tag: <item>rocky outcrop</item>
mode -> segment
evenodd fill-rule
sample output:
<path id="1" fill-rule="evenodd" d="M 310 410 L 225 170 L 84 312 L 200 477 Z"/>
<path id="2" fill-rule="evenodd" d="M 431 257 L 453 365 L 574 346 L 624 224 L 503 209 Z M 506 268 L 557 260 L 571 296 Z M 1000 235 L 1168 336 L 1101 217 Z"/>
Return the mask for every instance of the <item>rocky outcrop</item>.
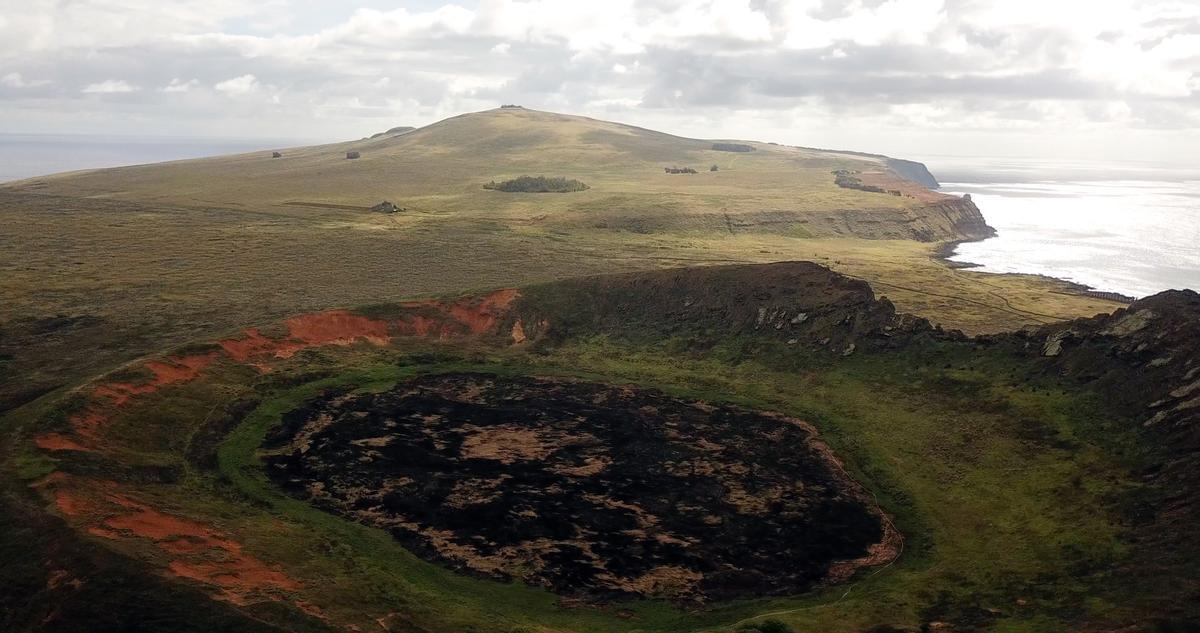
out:
<path id="1" fill-rule="evenodd" d="M 1191 566 L 1190 557 L 1200 557 L 1200 548 L 1194 536 L 1195 525 L 1200 519 L 1200 294 L 1188 290 L 1164 292 L 1138 301 L 1111 314 L 994 337 L 1018 345 L 1026 355 L 1035 357 L 1043 372 L 1078 389 L 1088 389 L 1103 400 L 1107 416 L 1132 420 L 1132 426 L 1111 429 L 1112 440 L 1139 473 L 1145 487 L 1138 491 L 1132 515 L 1139 524 L 1136 543 L 1155 552 L 1168 552 L 1179 560 L 1160 557 L 1157 564 Z M 1154 569 L 1137 569 L 1132 572 L 1153 577 Z"/>
<path id="2" fill-rule="evenodd" d="M 846 356 L 862 349 L 895 344 L 906 338 L 897 335 L 936 332 L 926 320 L 898 314 L 888 299 L 876 299 L 868 283 L 847 277 L 810 262 L 784 262 L 771 264 L 689 268 L 568 280 L 524 289 L 515 307 L 525 337 L 550 341 L 599 332 L 636 339 L 658 339 L 680 335 L 727 339 L 739 337 L 773 339 L 800 348 Z"/>
<path id="3" fill-rule="evenodd" d="M 1141 420 L 1144 427 L 1193 436 L 1185 443 L 1200 450 L 1200 294 L 1186 290 L 1165 292 L 1134 302 L 1128 307 L 1107 315 L 1029 330 L 1013 335 L 1024 341 L 1025 347 L 1039 354 L 1047 365 L 1061 375 L 1092 385 L 1120 409 Z M 1178 436 L 1173 443 L 1184 439 Z"/>
<path id="4" fill-rule="evenodd" d="M 369 211 L 379 213 L 395 213 L 407 210 L 400 207 L 389 201 L 384 201 L 371 207 Z"/>

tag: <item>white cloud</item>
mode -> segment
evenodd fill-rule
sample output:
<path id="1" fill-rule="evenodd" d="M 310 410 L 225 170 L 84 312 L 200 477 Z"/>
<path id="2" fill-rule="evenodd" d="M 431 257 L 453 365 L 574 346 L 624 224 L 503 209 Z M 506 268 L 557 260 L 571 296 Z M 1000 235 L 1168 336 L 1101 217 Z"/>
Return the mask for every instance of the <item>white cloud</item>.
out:
<path id="1" fill-rule="evenodd" d="M 220 92 L 236 95 L 246 94 L 254 91 L 258 89 L 259 83 L 256 77 L 251 73 L 216 83 L 214 89 Z"/>
<path id="2" fill-rule="evenodd" d="M 671 121 L 691 121 L 698 132 L 749 135 L 770 140 L 769 134 L 800 134 L 806 121 L 842 121 L 831 131 L 864 149 L 852 130 L 871 129 L 875 140 L 909 133 L 917 126 L 977 133 L 976 142 L 1004 129 L 1041 129 L 1045 134 L 1096 125 L 1127 138 L 1136 129 L 1169 127 L 1200 132 L 1200 3 L 1186 0 L 609 0 L 599 3 L 526 0 L 404 3 L 410 8 L 351 10 L 304 0 L 180 0 L 164 4 L 148 0 L 26 0 L 27 10 L 0 15 L 0 118 L 16 128 L 35 121 L 48 129 L 71 123 L 82 93 L 126 93 L 125 98 L 89 103 L 93 115 L 169 130 L 185 120 L 230 134 L 286 134 L 311 122 L 330 137 L 355 137 L 364 132 L 512 102 L 680 129 Z M 745 130 L 738 121 L 755 121 L 759 128 Z"/>
<path id="3" fill-rule="evenodd" d="M 25 79 L 20 73 L 13 72 L 0 77 L 0 85 L 15 88 L 26 88 L 44 86 L 53 83 L 46 79 L 34 80 Z"/>
<path id="4" fill-rule="evenodd" d="M 108 94 L 131 93 L 139 91 L 139 88 L 124 80 L 115 80 L 111 79 L 100 82 L 88 84 L 81 91 L 86 94 Z"/>
<path id="5" fill-rule="evenodd" d="M 192 79 L 188 81 L 183 81 L 178 78 L 173 78 L 169 83 L 161 89 L 163 92 L 170 93 L 187 93 L 190 89 L 199 85 L 199 81 L 196 79 Z"/>

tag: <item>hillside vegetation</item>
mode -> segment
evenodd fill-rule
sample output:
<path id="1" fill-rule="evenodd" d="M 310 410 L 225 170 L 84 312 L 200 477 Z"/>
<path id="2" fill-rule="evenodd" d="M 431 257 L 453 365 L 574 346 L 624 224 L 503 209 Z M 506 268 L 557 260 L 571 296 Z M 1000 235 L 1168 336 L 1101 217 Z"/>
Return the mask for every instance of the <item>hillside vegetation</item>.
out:
<path id="1" fill-rule="evenodd" d="M 92 578 L 66 558 L 109 550 L 128 569 L 195 591 L 166 602 L 142 602 L 135 586 L 109 585 L 102 597 L 143 616 L 148 630 L 168 630 L 180 607 L 211 598 L 236 610 L 203 610 L 197 622 L 245 619 L 287 630 L 370 629 L 493 633 L 586 631 L 729 632 L 775 619 L 797 632 L 1145 630 L 1186 630 L 1198 615 L 1192 601 L 1197 550 L 1187 528 L 1197 513 L 1194 490 L 1183 486 L 1196 436 L 1142 425 L 1146 415 L 1162 409 L 1171 425 L 1195 416 L 1181 407 L 1153 402 L 1182 388 L 1180 368 L 1196 365 L 1194 341 L 1177 335 L 1200 315 L 1200 296 L 1182 292 L 1149 299 L 1111 316 L 972 341 L 897 312 L 867 285 L 807 262 L 627 274 L 309 314 L 178 348 L 90 382 L 73 395 L 9 417 L 10 431 L 22 439 L 4 466 L 20 499 L 49 509 L 68 529 L 49 554 L 14 554 L 2 578 L 31 578 L 35 599 L 4 614 L 10 627 L 37 620 L 54 605 L 78 610 L 71 580 Z M 382 508 L 412 512 L 411 494 L 430 495 L 459 509 L 500 507 L 528 518 L 519 498 L 497 503 L 487 487 L 507 472 L 439 495 L 436 480 L 397 495 L 362 478 L 385 457 L 411 468 L 447 468 L 452 447 L 517 460 L 514 475 L 541 478 L 547 473 L 520 464 L 520 456 L 585 488 L 581 499 L 537 500 L 574 522 L 644 517 L 655 497 L 673 492 L 628 479 L 650 456 L 642 446 L 616 471 L 618 460 L 563 465 L 541 461 L 549 441 L 603 455 L 600 436 L 640 416 L 662 416 L 669 431 L 684 411 L 670 397 L 715 416 L 754 410 L 773 412 L 747 428 L 725 423 L 719 444 L 682 432 L 664 437 L 694 444 L 691 464 L 665 464 L 692 482 L 684 512 L 716 494 L 743 520 L 773 529 L 771 490 L 711 489 L 708 478 L 756 471 L 728 462 L 756 449 L 795 458 L 769 441 L 771 424 L 809 424 L 897 531 L 883 550 L 810 592 L 685 606 L 668 599 L 695 577 L 664 569 L 600 604 L 517 583 L 497 582 L 494 573 L 455 573 L 437 552 L 465 558 L 494 539 L 530 538 L 500 519 L 482 518 L 425 531 L 432 549 L 397 532 L 422 528 L 403 516 L 392 530 Z M 477 414 L 448 434 L 439 413 L 483 406 L 493 388 L 511 390 L 499 402 L 501 441 L 482 447 L 457 438 L 493 424 Z M 370 406 L 340 418 L 320 415 L 321 409 L 409 397 L 424 394 L 407 427 Z M 328 450 L 342 475 L 308 483 L 275 466 L 306 454 L 313 460 Z M 511 425 L 541 418 L 536 406 L 563 415 L 544 439 L 522 441 Z M 648 498 L 644 506 L 597 495 L 597 473 Z M 651 521 L 627 532 L 643 542 L 685 543 Z M 596 416 L 612 400 L 640 399 L 610 427 Z M 544 572 L 536 548 L 518 567 L 504 570 L 523 575 Z M 562 397 L 537 396 L 545 388 L 584 390 L 567 408 Z M 622 532 L 593 530 L 585 536 L 611 547 Z M 750 586 L 728 573 L 708 587 Z M 461 395 L 449 401 L 445 385 L 465 378 Z M 549 553 L 546 560 L 574 563 L 591 559 Z M 1133 380 L 1140 388 L 1117 393 L 1109 385 Z M 414 482 L 394 476 L 380 485 L 401 488 Z M 347 495 L 352 504 L 328 503 L 328 494 Z M 737 546 L 765 555 L 753 538 Z M 397 443 L 379 433 L 413 433 Z M 325 443 L 336 431 L 344 446 Z"/>
<path id="2" fill-rule="evenodd" d="M 603 225 L 613 228 L 634 228 L 641 217 L 656 216 L 667 229 L 692 230 L 729 217 L 757 231 L 785 232 L 801 226 L 806 235 L 937 240 L 981 238 L 987 230 L 975 207 L 954 197 L 927 192 L 922 198 L 895 200 L 837 188 L 829 171 L 843 169 L 887 173 L 886 158 L 763 144 L 714 143 L 581 117 L 510 108 L 459 116 L 407 132 L 352 142 L 286 150 L 278 160 L 266 152 L 41 177 L 8 185 L 5 190 L 195 207 L 233 207 L 274 214 L 289 214 L 288 202 L 368 207 L 381 199 L 394 200 L 410 209 L 441 215 L 441 219 L 487 217 L 491 220 L 565 229 Z M 499 199 L 478 188 L 479 173 L 499 180 L 547 172 L 589 183 L 591 190 L 568 199 Z M 683 183 L 662 173 L 663 164 L 719 165 L 720 170 Z M 358 160 L 345 160 L 348 151 L 359 152 Z"/>
<path id="3" fill-rule="evenodd" d="M 540 193 L 563 193 L 589 190 L 589 186 L 577 180 L 562 177 L 530 176 L 521 176 L 514 179 L 498 182 L 492 181 L 484 185 L 485 189 L 507 192 Z"/>

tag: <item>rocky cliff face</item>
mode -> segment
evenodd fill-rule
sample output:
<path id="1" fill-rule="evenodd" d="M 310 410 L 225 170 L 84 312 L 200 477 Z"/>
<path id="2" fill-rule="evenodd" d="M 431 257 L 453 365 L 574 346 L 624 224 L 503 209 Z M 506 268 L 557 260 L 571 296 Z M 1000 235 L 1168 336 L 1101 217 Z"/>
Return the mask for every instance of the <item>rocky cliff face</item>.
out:
<path id="1" fill-rule="evenodd" d="M 855 237 L 863 239 L 903 239 L 930 242 L 976 240 L 994 236 L 996 231 L 987 224 L 980 210 L 968 199 L 934 194 L 935 200 L 906 209 L 884 208 L 861 208 L 832 210 L 825 212 L 804 212 L 773 210 L 736 213 L 710 213 L 680 212 L 588 214 L 585 218 L 574 218 L 553 223 L 567 228 L 583 224 L 591 228 L 649 233 L 683 230 L 736 234 L 749 233 L 771 233 L 817 237 Z"/>
<path id="2" fill-rule="evenodd" d="M 1144 428 L 1173 435 L 1173 445 L 1200 449 L 1200 294 L 1185 290 L 1164 292 L 1135 302 L 1111 314 L 1023 332 L 1017 335 L 1025 340 L 1027 348 L 1040 353 L 1046 364 L 1062 374 L 1090 384 L 1108 395 L 1115 405 L 1141 420 Z"/>
<path id="3" fill-rule="evenodd" d="M 919 222 L 914 222 L 913 238 L 927 242 L 947 240 L 946 235 L 954 236 L 950 240 L 980 240 L 995 236 L 997 231 L 987 224 L 983 214 L 970 198 L 960 198 L 948 197 L 946 200 L 930 204 L 924 208 L 925 213 L 921 214 Z"/>
<path id="4" fill-rule="evenodd" d="M 923 163 L 907 160 L 886 157 L 886 166 L 894 173 L 901 178 L 915 182 L 929 189 L 938 189 L 940 185 L 933 175 Z"/>

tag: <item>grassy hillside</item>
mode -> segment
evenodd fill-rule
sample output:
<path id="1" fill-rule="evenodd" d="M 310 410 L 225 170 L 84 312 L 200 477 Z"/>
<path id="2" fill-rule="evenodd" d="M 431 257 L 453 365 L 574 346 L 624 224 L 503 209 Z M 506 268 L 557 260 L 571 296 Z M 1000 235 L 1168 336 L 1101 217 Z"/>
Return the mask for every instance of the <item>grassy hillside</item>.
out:
<path id="1" fill-rule="evenodd" d="M 74 604 L 74 581 L 91 582 L 91 571 L 61 561 L 98 550 L 190 591 L 203 592 L 264 624 L 290 630 L 371 629 L 492 633 L 592 631 L 727 632 L 770 616 L 799 631 L 965 631 L 1186 630 L 1198 615 L 1190 596 L 1196 551 L 1176 512 L 1168 547 L 1141 536 L 1159 496 L 1173 491 L 1142 475 L 1162 457 L 1154 444 L 1140 442 L 1141 419 L 1113 405 L 1113 391 L 1076 374 L 1108 372 L 1108 380 L 1140 375 L 1144 359 L 1173 351 L 1158 334 L 1194 318 L 1197 300 L 1148 304 L 1136 330 L 1125 317 L 1072 326 L 1080 338 L 1056 359 L 1014 336 L 976 341 L 945 335 L 896 314 L 865 285 L 805 263 L 639 274 L 555 283 L 509 292 L 306 315 L 215 342 L 194 344 L 98 379 L 66 399 L 50 399 L 7 418 L 6 433 L 20 438 L 3 467 L 24 507 L 41 507 L 72 535 L 59 533 L 38 560 L 7 568 L 0 580 L 38 587 L 35 605 Z M 850 578 L 800 595 L 723 602 L 688 609 L 654 598 L 595 604 L 562 599 L 544 590 L 453 573 L 402 548 L 384 529 L 335 516 L 278 489 L 263 469 L 274 448 L 263 441 L 290 411 L 344 392 L 381 392 L 412 376 L 465 371 L 503 376 L 545 376 L 660 389 L 676 397 L 780 412 L 811 423 L 904 536 L 904 553 Z M 134 605 L 148 630 L 170 630 L 178 606 L 198 599 L 190 593 L 165 604 L 142 604 L 131 586 L 104 592 L 114 606 Z M 1115 346 L 1136 349 L 1132 359 L 1102 353 Z M 1195 356 L 1173 352 L 1171 362 L 1183 366 Z M 1053 329 L 1022 335 L 1039 344 Z"/>
<path id="2" fill-rule="evenodd" d="M 835 186 L 831 170 L 846 169 L 885 173 L 884 159 L 756 143 L 753 152 L 734 153 L 714 150 L 711 143 L 593 119 L 511 108 L 458 116 L 403 134 L 336 144 L 283 150 L 280 159 L 267 152 L 68 174 L 34 179 L 9 186 L 11 190 L 188 206 L 217 206 L 285 214 L 329 204 L 359 221 L 388 228 L 395 220 L 360 216 L 352 207 L 366 208 L 386 199 L 408 209 L 414 217 L 465 218 L 528 222 L 547 225 L 622 226 L 651 215 L 683 228 L 693 227 L 697 216 L 751 216 L 765 212 L 782 214 L 811 234 L 836 234 L 847 228 L 868 237 L 900 236 L 901 225 L 924 215 L 916 209 L 945 198 L 913 186 L 910 197 L 856 191 Z M 507 195 L 483 189 L 485 183 L 523 176 L 559 176 L 588 182 L 592 189 L 555 199 Z M 702 169 L 701 173 L 683 176 L 664 173 L 664 167 L 677 165 Z M 879 211 L 871 226 L 846 212 Z M 958 237 L 944 226 L 938 231 L 947 239 Z M 347 160 L 347 151 L 358 151 L 361 158 Z"/>
<path id="3" fill-rule="evenodd" d="M 706 142 L 591 119 L 504 108 L 453 118 L 421 129 L 326 146 L 41 177 L 0 187 L 0 419 L 5 435 L 0 512 L 11 519 L 0 535 L 6 563 L 0 594 L 32 598 L 4 603 L 2 624 L 18 630 L 91 622 L 99 630 L 174 630 L 180 612 L 204 612 L 195 628 L 323 631 L 332 624 L 417 631 L 723 630 L 769 610 L 802 630 L 862 630 L 873 624 L 997 623 L 1011 630 L 1051 630 L 1151 611 L 1152 596 L 1139 592 L 1132 607 L 1113 596 L 1127 588 L 1110 577 L 1115 564 L 1140 565 L 1123 540 L 1122 495 L 1138 488 L 1123 462 L 1084 434 L 1096 418 L 1116 428 L 1128 422 L 1097 406 L 1092 394 L 1024 380 L 1029 365 L 1001 353 L 977 368 L 967 347 L 883 357 L 854 352 L 832 313 L 805 322 L 813 335 L 754 346 L 707 315 L 703 332 L 685 333 L 686 308 L 702 298 L 739 296 L 765 281 L 754 275 L 699 292 L 667 290 L 668 314 L 644 313 L 663 292 L 652 283 L 638 293 L 601 285 L 537 285 L 546 317 L 578 328 L 555 345 L 510 350 L 479 339 L 450 347 L 424 339 L 499 326 L 474 311 L 481 300 L 410 303 L 396 348 L 339 347 L 338 328 L 387 314 L 404 298 L 459 296 L 483 289 L 524 287 L 593 274 L 810 259 L 872 284 L 827 285 L 810 304 L 816 312 L 846 289 L 858 302 L 885 295 L 897 309 L 968 333 L 997 332 L 1114 310 L 1118 304 L 1083 296 L 1066 284 L 1038 277 L 983 275 L 953 268 L 935 257 L 942 242 L 987 232 L 974 207 L 906 181 L 878 157 L 752 143 L 753 151 L 719 151 Z M 280 413 L 327 387 L 384 388 L 410 374 L 448 369 L 561 375 L 654 387 L 691 398 L 724 400 L 795 414 L 813 422 L 910 536 L 898 573 L 865 577 L 848 600 L 840 587 L 794 598 L 737 602 L 697 614 L 652 599 L 617 611 L 567 608 L 549 593 L 458 576 L 412 556 L 379 532 L 335 519 L 275 490 L 261 472 L 257 446 Z M 482 186 L 528 175 L 580 180 L 588 190 L 549 194 L 491 191 Z M 89 440 L 87 396 L 136 402 Z M 646 298 L 597 329 L 585 307 Z M 795 350 L 816 341 L 823 353 L 853 353 L 834 368 Z M 851 170 L 860 182 L 902 195 L 837 187 L 835 170 Z M 539 321 L 505 322 L 499 337 L 538 336 Z M 441 308 L 476 319 L 439 332 L 435 317 Z M 755 322 L 749 297 L 724 315 Z M 771 288 L 813 294 L 818 288 L 784 279 Z M 616 336 L 633 324 L 654 334 L 638 340 Z M 405 211 L 379 214 L 368 208 L 386 198 Z M 293 340 L 279 337 L 297 322 L 307 328 Z M 695 167 L 697 174 L 666 174 L 670 166 Z M 367 305 L 362 314 L 328 309 Z M 295 355 L 280 364 L 260 354 Z M 174 360 L 146 363 L 172 349 Z M 73 448 L 100 438 L 99 450 Z M 215 594 L 227 608 L 207 608 Z M 161 600 L 135 600 L 145 590 Z"/>
<path id="4" fill-rule="evenodd" d="M 508 108 L 458 116 L 417 130 L 340 144 L 269 152 L 47 176 L 0 187 L 0 358 L 0 411 L 43 393 L 172 344 L 299 312 L 485 287 L 515 286 L 586 274 L 729 263 L 811 259 L 864 279 L 906 311 L 967 332 L 988 332 L 1113 310 L 1117 304 L 1080 295 L 1065 284 L 1034 277 L 983 275 L 951 268 L 933 257 L 939 241 L 979 235 L 982 220 L 954 198 L 930 192 L 887 171 L 883 158 L 751 142 L 751 152 L 714 151 L 715 144 L 587 118 Z M 482 185 L 524 175 L 573 178 L 590 185 L 588 190 L 551 195 L 488 191 Z M 871 182 L 906 192 L 901 196 L 838 188 L 831 170 L 852 169 Z M 406 211 L 386 214 L 368 210 L 385 198 Z M 666 174 L 664 166 L 699 167 L 698 174 Z"/>

